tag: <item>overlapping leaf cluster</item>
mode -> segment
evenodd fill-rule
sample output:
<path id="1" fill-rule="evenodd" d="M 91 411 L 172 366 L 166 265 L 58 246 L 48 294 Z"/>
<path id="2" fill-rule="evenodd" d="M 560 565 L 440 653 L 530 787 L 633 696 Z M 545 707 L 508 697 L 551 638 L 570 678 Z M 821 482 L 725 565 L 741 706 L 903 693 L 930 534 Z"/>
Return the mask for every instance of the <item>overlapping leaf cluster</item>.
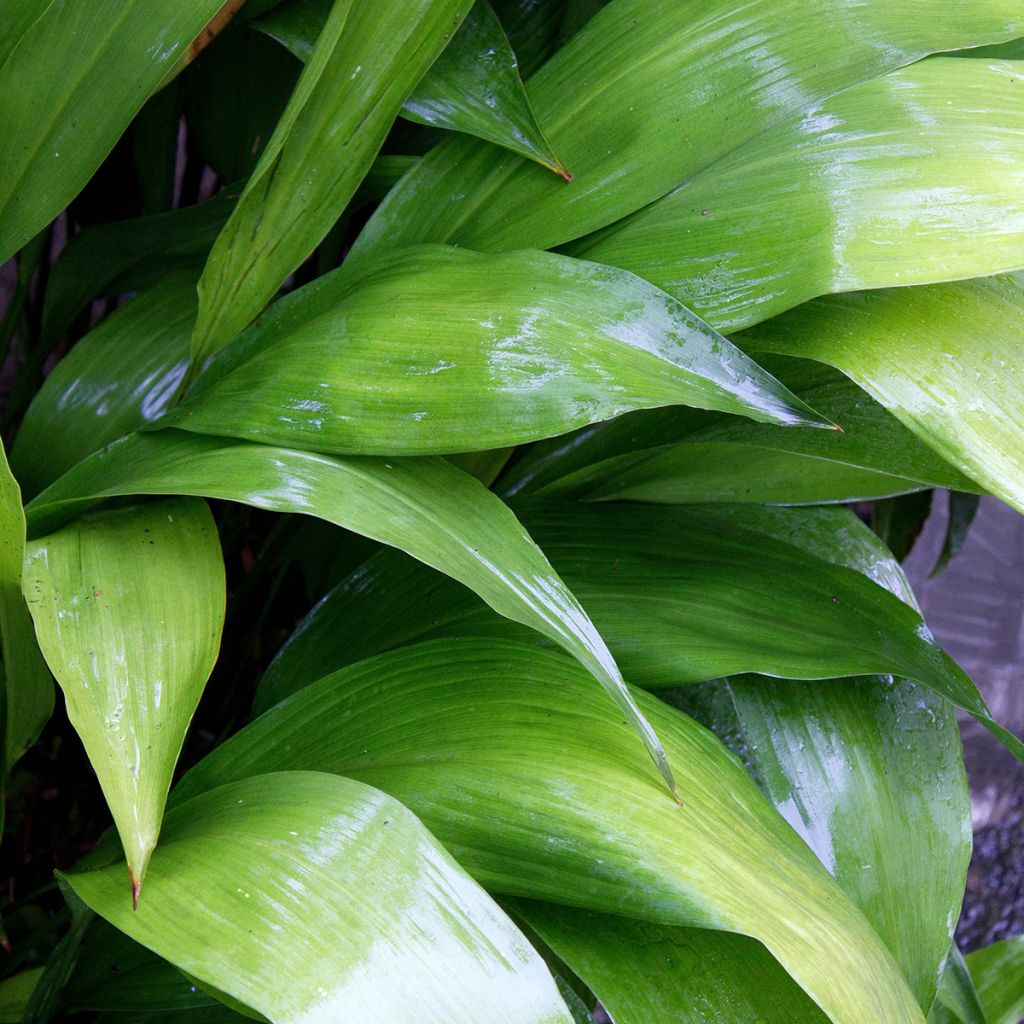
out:
<path id="1" fill-rule="evenodd" d="M 25 410 L 4 417 L 15 438 L 0 480 L 4 767 L 21 757 L 50 717 L 54 675 L 117 828 L 62 882 L 75 922 L 47 966 L 0 986 L 14 1020 L 92 1011 L 114 1021 L 441 1022 L 669 1022 L 1008 1023 L 1022 1012 L 1024 956 L 1016 941 L 962 959 L 952 941 L 970 852 L 970 811 L 954 708 L 980 720 L 1020 759 L 1024 743 L 997 723 L 970 678 L 933 640 L 893 552 L 845 505 L 940 489 L 994 495 L 1024 513 L 1024 59 L 1020 0 L 690 0 L 382 0 L 3 1 L 0 29 L 0 260 L 18 254 L 19 282 L 0 333 L 36 377 L 52 351 L 63 355 Z M 302 536 L 297 514 L 329 523 L 313 562 L 367 537 L 341 572 L 307 572 L 314 604 L 256 683 L 252 717 L 178 778 L 181 748 L 223 644 L 226 565 L 210 501 L 279 513 L 282 532 Z M 43 286 L 34 275 L 64 209 L 131 138 L 144 216 L 75 233 Z M 183 205 L 180 161 L 196 151 L 220 190 L 201 205 Z M 81 312 L 96 297 L 123 299 L 91 328 Z M 20 318 L 32 285 L 40 316 Z"/>

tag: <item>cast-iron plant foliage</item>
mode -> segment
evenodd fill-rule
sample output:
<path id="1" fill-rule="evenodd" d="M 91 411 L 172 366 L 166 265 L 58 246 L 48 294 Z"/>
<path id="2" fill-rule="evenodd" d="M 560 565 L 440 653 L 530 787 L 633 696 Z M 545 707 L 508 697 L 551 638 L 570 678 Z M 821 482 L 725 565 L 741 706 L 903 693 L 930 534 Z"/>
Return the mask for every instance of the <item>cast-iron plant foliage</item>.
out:
<path id="1" fill-rule="evenodd" d="M 4 767 L 9 775 L 52 717 L 55 677 L 115 826 L 59 882 L 71 928 L 42 965 L 15 951 L 0 1014 L 39 1022 L 93 1012 L 106 1021 L 421 1024 L 715 1023 L 726 1024 L 1011 1024 L 1022 1011 L 1024 948 L 1016 939 L 962 958 L 953 943 L 971 846 L 970 810 L 955 708 L 983 722 L 1019 759 L 1024 750 L 926 628 L 897 558 L 931 488 L 953 492 L 950 555 L 983 492 L 1024 513 L 1024 69 L 1023 0 L 110 0 L 0 0 L 0 261 L 17 258 L 6 315 L 0 553 Z M 848 506 L 875 500 L 892 551 Z M 188 729 L 209 704 L 204 742 Z"/>

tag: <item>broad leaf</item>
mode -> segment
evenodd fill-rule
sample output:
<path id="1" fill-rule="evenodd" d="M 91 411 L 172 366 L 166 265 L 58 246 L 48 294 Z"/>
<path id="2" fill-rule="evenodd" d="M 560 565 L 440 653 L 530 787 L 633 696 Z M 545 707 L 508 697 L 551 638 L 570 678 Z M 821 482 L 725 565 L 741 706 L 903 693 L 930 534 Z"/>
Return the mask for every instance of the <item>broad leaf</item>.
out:
<path id="1" fill-rule="evenodd" d="M 168 813 L 165 840 L 157 851 L 146 900 L 135 914 L 120 899 L 118 866 L 66 876 L 82 899 L 123 931 L 188 972 L 278 1023 L 333 1024 L 343 1018 L 399 1024 L 476 1024 L 484 1020 L 512 1024 L 567 1024 L 571 1020 L 541 959 L 503 913 L 442 848 L 413 815 L 392 798 L 357 782 L 314 773 L 283 773 L 244 780 L 220 788 Z"/>
<path id="2" fill-rule="evenodd" d="M 802 356 L 831 364 L 847 374 L 950 463 L 1017 510 L 1024 511 L 1024 448 L 1020 443 L 1020 424 L 1024 418 L 1024 348 L 1020 345 L 1019 324 L 1024 306 L 1024 275 L 1012 275 L 967 282 L 836 296 L 814 301 L 740 336 L 739 341 L 751 351 L 772 351 Z"/>
<path id="3" fill-rule="evenodd" d="M 181 782 L 180 800 L 227 780 L 269 770 L 304 767 L 350 775 L 393 794 L 418 813 L 465 867 L 493 891 L 608 911 L 668 924 L 693 925 L 748 934 L 762 942 L 836 1023 L 922 1020 L 895 964 L 866 922 L 719 742 L 690 719 L 640 691 L 634 696 L 656 726 L 680 774 L 681 807 L 666 793 L 654 769 L 638 753 L 631 732 L 609 706 L 586 707 L 574 693 L 582 670 L 562 653 L 509 640 L 431 641 L 367 660 L 313 684 L 286 700 L 215 750 Z"/>
<path id="4" fill-rule="evenodd" d="M 134 903 L 159 834 L 163 808 L 186 731 L 217 655 L 225 605 L 224 568 L 216 530 L 206 503 L 193 499 L 176 499 L 89 515 L 28 545 L 23 585 L 45 658 L 63 690 L 70 719 L 83 742 L 111 810 L 126 853 Z"/>
<path id="5" fill-rule="evenodd" d="M 549 436 L 635 408 L 685 403 L 784 424 L 829 426 L 773 378 L 671 298 L 625 272 L 538 251 L 486 256 L 449 247 L 415 247 L 366 275 L 355 277 L 329 312 L 304 318 L 292 331 L 275 330 L 274 339 L 179 406 L 165 422 L 196 432 L 232 436 L 335 454 L 414 455 L 489 450 Z M 240 348 L 248 355 L 250 339 L 242 338 Z M 323 299 L 314 291 L 312 303 L 318 309 Z"/>
<path id="6" fill-rule="evenodd" d="M 975 716 L 1019 757 L 1024 757 L 1024 744 L 996 723 L 972 680 L 938 647 L 918 613 L 863 573 L 843 565 L 864 543 L 851 528 L 849 514 L 839 510 L 763 510 L 755 507 L 667 508 L 543 504 L 522 506 L 521 514 L 532 535 L 588 610 L 627 678 L 638 686 L 658 689 L 747 671 L 797 679 L 828 679 L 839 675 L 891 674 L 915 678 Z M 333 669 L 388 648 L 431 636 L 488 636 L 507 631 L 471 593 L 384 553 L 353 573 L 302 625 L 294 648 L 285 650 L 261 687 L 260 707 Z M 827 561 L 813 549 L 824 542 L 833 553 Z"/>
<path id="7" fill-rule="evenodd" d="M 183 378 L 189 359 L 191 331 L 196 311 L 195 272 L 167 275 L 162 282 L 115 311 L 78 342 L 49 375 L 24 417 L 10 458 L 26 492 L 33 495 L 85 458 L 105 445 L 160 417 L 166 410 Z"/>
<path id="8" fill-rule="evenodd" d="M 3 131 L 0 135 L 0 165 L 5 169 L 0 185 L 0 262 L 4 262 L 51 220 L 78 194 L 149 96 L 154 93 L 193 40 L 224 4 L 224 0 L 183 0 L 172 5 L 120 0 L 56 0 L 35 6 L 42 13 L 30 24 L 18 17 L 3 30 L 24 30 L 18 41 L 6 48 L 6 59 L 0 67 L 0 90 Z"/>
<path id="9" fill-rule="evenodd" d="M 955 716 L 947 703 L 914 682 L 871 679 L 832 680 L 816 683 L 747 677 L 730 680 L 729 688 L 750 761 L 763 791 L 814 851 L 867 918 L 895 956 L 920 1005 L 930 1007 L 962 900 L 971 848 L 970 808 Z"/>
<path id="10" fill-rule="evenodd" d="M 45 968 L 31 968 L 4 980 L 0 985 L 0 1023 L 5 1024 L 21 1024 L 31 996 Z"/>
<path id="11" fill-rule="evenodd" d="M 1016 1024 L 1024 1014 L 1024 936 L 1017 936 L 968 953 L 965 959 L 984 1009 L 988 1024 Z"/>
<path id="12" fill-rule="evenodd" d="M 1018 94 L 1024 89 L 1024 65 L 934 58 L 844 91 L 762 134 L 624 222 L 571 247 L 572 254 L 629 269 L 681 299 L 720 330 L 734 330 L 756 323 L 823 293 L 930 283 L 1015 270 L 1024 266 L 1024 118 Z"/>
<path id="13" fill-rule="evenodd" d="M 197 367 L 249 323 L 324 236 L 345 208 L 370 166 L 405 97 L 444 46 L 470 5 L 470 0 L 378 0 L 373 6 L 337 0 L 285 111 L 224 230 L 215 242 L 200 282 L 200 309 L 193 342 L 194 362 Z"/>
<path id="14" fill-rule="evenodd" d="M 593 991 L 617 1024 L 668 1024 L 673 1021 L 694 1024 L 820 1024 L 828 1019 L 758 941 L 734 934 L 659 924 L 532 901 L 515 901 L 514 909 Z"/>
<path id="15" fill-rule="evenodd" d="M 738 0 L 613 0 L 529 80 L 530 97 L 549 142 L 575 178 L 566 186 L 527 161 L 466 138 L 453 139 L 433 149 L 378 210 L 353 254 L 415 242 L 449 242 L 476 249 L 548 248 L 592 232 L 657 200 L 745 143 L 800 111 L 809 111 L 827 97 L 936 51 L 1003 41 L 1024 33 L 1024 19 L 1015 0 L 980 0 L 969 5 L 936 4 L 930 0 L 872 0 L 852 5 L 844 0 L 784 0 L 760 5 Z"/>
<path id="16" fill-rule="evenodd" d="M 929 1014 L 929 1024 L 951 1024 L 955 1020 L 965 1024 L 989 1024 L 965 959 L 954 941 L 951 946 L 939 982 L 938 997 Z M 1015 1016 L 1008 1024 L 1019 1024 Z"/>
<path id="17" fill-rule="evenodd" d="M 457 32 L 405 101 L 401 114 L 412 121 L 473 135 L 495 143 L 535 161 L 566 178 L 571 177 L 552 152 L 535 117 L 520 77 L 516 59 L 502 26 L 488 0 L 476 0 Z M 308 60 L 330 11 L 331 0 L 289 0 L 254 23 L 304 61 Z"/>
<path id="18" fill-rule="evenodd" d="M 132 435 L 80 464 L 33 502 L 34 529 L 47 530 L 104 497 L 145 493 L 194 494 L 241 502 L 270 510 L 313 515 L 403 550 L 470 587 L 498 613 L 538 631 L 558 643 L 587 667 L 634 727 L 671 788 L 675 786 L 672 773 L 656 735 L 636 707 L 611 654 L 582 607 L 508 508 L 479 482 L 441 459 L 410 459 L 338 458 L 255 444 L 164 431 L 155 434 Z"/>
<path id="19" fill-rule="evenodd" d="M 50 717 L 54 704 L 53 683 L 38 646 L 31 618 L 22 593 L 22 578 L 25 553 L 26 526 L 19 486 L 10 471 L 3 448 L 0 443 L 0 652 L 3 658 L 0 680 L 3 698 L 0 708 L 3 726 L 0 736 L 4 745 L 0 753 L 0 778 L 4 779 L 10 767 L 37 737 Z"/>
<path id="20" fill-rule="evenodd" d="M 973 489 L 978 486 L 946 462 L 848 378 L 829 367 L 807 361 L 768 356 L 762 364 L 811 406 L 841 427 L 842 431 L 784 431 L 732 417 L 706 415 L 682 409 L 647 411 L 595 426 L 571 439 L 557 439 L 530 450 L 502 481 L 501 490 L 511 495 L 527 489 L 594 500 L 635 500 L 664 503 L 723 502 L 800 504 L 870 499 L 934 486 Z"/>

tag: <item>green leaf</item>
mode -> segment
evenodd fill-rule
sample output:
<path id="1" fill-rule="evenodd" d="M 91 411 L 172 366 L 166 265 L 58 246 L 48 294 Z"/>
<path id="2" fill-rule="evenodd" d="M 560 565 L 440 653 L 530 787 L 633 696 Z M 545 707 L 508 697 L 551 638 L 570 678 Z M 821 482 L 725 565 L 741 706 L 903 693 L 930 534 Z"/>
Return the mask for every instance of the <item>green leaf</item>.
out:
<path id="1" fill-rule="evenodd" d="M 501 490 L 508 495 L 528 490 L 594 500 L 634 500 L 663 503 L 726 502 L 800 504 L 860 500 L 936 486 L 974 489 L 976 485 L 946 462 L 843 374 L 815 362 L 768 356 L 762 364 L 809 405 L 840 426 L 842 431 L 787 431 L 730 417 L 706 415 L 682 409 L 649 410 L 596 426 L 567 442 L 563 437 L 532 449 L 502 481 Z"/>
<path id="2" fill-rule="evenodd" d="M 552 152 L 535 117 L 519 74 L 517 62 L 502 25 L 488 0 L 476 0 L 457 32 L 405 101 L 401 114 L 409 120 L 468 134 L 490 141 L 535 161 L 566 178 L 571 177 Z M 306 62 L 329 13 L 332 0 L 294 0 L 280 5 L 254 24 Z"/>
<path id="3" fill-rule="evenodd" d="M 196 312 L 195 273 L 179 272 L 166 275 L 161 282 L 117 310 L 76 343 L 70 353 L 58 363 L 32 401 L 19 430 L 11 455 L 12 464 L 27 494 L 35 494 L 93 452 L 164 414 L 188 367 L 191 332 Z"/>
<path id="4" fill-rule="evenodd" d="M 420 455 L 494 449 L 549 436 L 635 408 L 684 403 L 741 414 L 774 423 L 830 426 L 782 385 L 664 293 L 621 271 L 542 252 L 486 255 L 434 246 L 414 248 L 350 282 L 339 301 L 321 316 L 307 316 L 291 331 L 272 328 L 271 342 L 250 355 L 248 339 L 241 339 L 242 360 L 172 412 L 164 422 L 196 432 L 237 437 L 335 454 Z M 312 305 L 319 309 L 322 296 L 314 291 Z"/>
<path id="5" fill-rule="evenodd" d="M 184 799 L 226 780 L 268 770 L 307 767 L 350 775 L 393 794 L 414 810 L 476 878 L 495 892 L 559 902 L 666 923 L 742 932 L 760 940 L 837 1024 L 923 1019 L 891 958 L 861 915 L 841 893 L 810 851 L 771 809 L 748 776 L 716 739 L 687 717 L 640 691 L 634 697 L 656 726 L 680 774 L 683 806 L 675 804 L 633 742 L 632 733 L 608 704 L 588 708 L 575 694 L 582 671 L 561 652 L 495 639 L 434 640 L 369 659 L 303 689 L 220 746 L 184 778 L 177 798 Z"/>
<path id="6" fill-rule="evenodd" d="M 587 984 L 618 1024 L 650 1024 L 675 1021 L 700 1024 L 821 1024 L 828 1019 L 780 967 L 762 944 L 745 936 L 699 929 L 676 927 L 531 901 L 515 901 L 513 908 Z"/>
<path id="7" fill-rule="evenodd" d="M 22 578 L 25 553 L 26 524 L 19 487 L 8 466 L 6 454 L 0 443 L 0 644 L 3 656 L 1 679 L 3 700 L 0 710 L 3 726 L 0 736 L 4 745 L 0 755 L 0 778 L 4 779 L 11 766 L 35 740 L 52 714 L 54 703 L 53 683 L 37 643 L 32 621 L 22 593 Z"/>
<path id="8" fill-rule="evenodd" d="M 147 899 L 134 914 L 121 901 L 118 866 L 66 876 L 67 880 L 87 903 L 123 931 L 178 966 L 278 1023 L 333 1024 L 343 1018 L 399 1024 L 477 1024 L 482 1021 L 540 1024 L 571 1021 L 542 961 L 515 927 L 408 810 L 389 797 L 355 781 L 306 772 L 262 776 L 225 786 L 168 812 L 164 841 L 155 853 Z"/>
<path id="9" fill-rule="evenodd" d="M 904 562 L 913 549 L 931 512 L 933 495 L 932 491 L 921 491 L 875 502 L 871 514 L 871 527 L 879 535 L 898 561 Z"/>
<path id="10" fill-rule="evenodd" d="M 1016 1024 L 1024 1014 L 1024 936 L 1017 936 L 968 953 L 965 959 L 984 1009 L 988 1024 Z"/>
<path id="11" fill-rule="evenodd" d="M 914 682 L 871 679 L 830 680 L 815 684 L 744 676 L 730 681 L 729 688 L 750 762 L 765 794 L 814 851 L 875 928 L 898 962 L 921 1007 L 931 1006 L 962 900 L 971 848 L 970 807 L 955 715 L 947 703 Z"/>
<path id="12" fill-rule="evenodd" d="M 950 946 L 948 955 L 939 982 L 938 998 L 929 1015 L 929 1024 L 950 1024 L 954 1020 L 967 1024 L 990 1024 L 981 1003 L 967 964 L 957 945 L 954 941 Z M 1008 1024 L 1019 1024 L 1015 1016 Z"/>
<path id="13" fill-rule="evenodd" d="M 570 247 L 572 254 L 629 269 L 674 295 L 723 332 L 749 326 L 821 294 L 970 278 L 1024 267 L 1024 111 L 1017 95 L 1024 89 L 1024 65 L 936 58 L 913 65 L 836 95 L 758 136 L 630 218 Z"/>
<path id="14" fill-rule="evenodd" d="M 941 553 L 929 576 L 933 577 L 942 571 L 960 552 L 966 542 L 971 527 L 980 505 L 980 495 L 951 490 L 948 497 L 948 523 Z"/>
<path id="15" fill-rule="evenodd" d="M 83 742 L 111 810 L 126 853 L 134 903 L 137 898 L 156 839 L 172 775 L 192 715 L 217 656 L 225 605 L 224 568 L 216 528 L 204 501 L 176 499 L 89 515 L 27 546 L 23 584 L 44 656 L 65 694 L 69 718 Z"/>
<path id="16" fill-rule="evenodd" d="M 54 0 L 34 6 L 41 12 L 31 24 L 16 16 L 12 29 L 24 31 L 16 43 L 5 48 L 7 56 L 0 68 L 3 131 L 0 135 L 0 164 L 5 170 L 0 186 L 0 264 L 50 222 L 81 190 L 150 95 L 156 91 L 191 42 L 222 6 L 225 0 L 185 0 L 171 5 L 119 0 Z"/>
<path id="17" fill-rule="evenodd" d="M 800 679 L 829 679 L 840 675 L 890 674 L 915 678 L 975 716 L 1019 758 L 1024 757 L 1024 744 L 996 723 L 972 680 L 936 644 L 919 614 L 859 570 L 864 546 L 875 560 L 863 526 L 846 510 L 767 510 L 752 506 L 671 508 L 537 504 L 518 507 L 527 528 L 592 617 L 627 679 L 639 686 L 655 689 L 745 672 Z M 384 552 L 356 571 L 313 611 L 261 684 L 257 707 L 264 707 L 327 672 L 370 654 L 428 637 L 509 634 L 472 594 Z"/>
<path id="18" fill-rule="evenodd" d="M 7 979 L 0 983 L 0 1021 L 4 1024 L 20 1024 L 24 1019 L 24 1014 L 36 985 L 45 969 L 40 967 L 26 970 Z"/>
<path id="19" fill-rule="evenodd" d="M 1010 275 L 967 282 L 859 293 L 816 300 L 747 332 L 737 339 L 747 350 L 780 352 L 828 362 L 848 375 L 951 464 L 1019 511 L 1024 511 L 1024 449 L 1021 445 L 1019 425 L 1024 417 L 1024 349 L 1020 344 L 1018 327 L 1024 302 L 1024 275 Z"/>
<path id="20" fill-rule="evenodd" d="M 807 3 L 795 0 L 753 5 L 742 0 L 678 3 L 671 0 L 614 0 L 587 23 L 528 83 L 531 101 L 552 147 L 575 177 L 568 186 L 512 154 L 497 154 L 483 142 L 457 137 L 435 148 L 383 203 L 354 249 L 353 255 L 415 242 L 446 242 L 491 251 L 559 245 L 601 228 L 657 200 L 773 126 L 839 92 L 936 51 L 999 42 L 1024 33 L 1024 20 L 1016 0 L 994 0 L 938 6 L 930 0 Z"/>
<path id="21" fill-rule="evenodd" d="M 193 361 L 196 368 L 248 324 L 325 235 L 347 205 L 370 166 L 406 96 L 443 47 L 470 5 L 470 0 L 379 0 L 371 6 L 337 0 L 281 119 L 228 222 L 215 243 L 199 285 L 200 310 L 193 340 Z"/>
<path id="22" fill-rule="evenodd" d="M 589 669 L 636 731 L 670 787 L 674 787 L 672 772 L 656 735 L 637 708 L 598 630 L 508 508 L 479 482 L 441 459 L 336 458 L 255 444 L 167 431 L 142 435 L 132 435 L 80 464 L 32 503 L 33 528 L 39 531 L 51 528 L 104 497 L 145 493 L 186 493 L 237 501 L 274 511 L 310 514 L 403 550 L 468 586 L 498 613 L 538 631 L 566 649 Z"/>
<path id="23" fill-rule="evenodd" d="M 214 999 L 199 989 L 176 968 L 100 919 L 96 919 L 85 939 L 73 975 L 61 993 L 64 1003 L 72 1011 L 104 1011 L 142 1013 L 146 1011 L 178 1009 L 186 1010 L 214 1004 Z"/>
<path id="24" fill-rule="evenodd" d="M 238 190 L 229 187 L 204 203 L 135 219 L 90 227 L 73 237 L 56 261 L 46 289 L 43 316 L 43 334 L 50 344 L 55 344 L 90 300 L 98 296 L 148 289 L 157 284 L 169 273 L 184 269 L 200 269 L 212 243 L 223 226 L 238 195 Z"/>

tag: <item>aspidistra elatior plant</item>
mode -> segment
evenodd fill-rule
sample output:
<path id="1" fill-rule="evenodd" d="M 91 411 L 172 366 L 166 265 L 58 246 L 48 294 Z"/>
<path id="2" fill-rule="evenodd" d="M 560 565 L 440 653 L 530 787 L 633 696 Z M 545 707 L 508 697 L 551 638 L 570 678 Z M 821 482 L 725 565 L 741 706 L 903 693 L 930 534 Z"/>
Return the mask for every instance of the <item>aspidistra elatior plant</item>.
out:
<path id="1" fill-rule="evenodd" d="M 1019 0 L 818 1 L 223 0 L 5 0 L 0 25 L 0 259 L 18 258 L 0 338 L 11 369 L 0 480 L 3 769 L 9 773 L 51 718 L 54 676 L 114 826 L 59 882 L 74 921 L 46 965 L 0 984 L 0 996 L 34 1022 L 82 1012 L 122 1020 L 519 1024 L 613 1020 L 618 1023 L 996 1024 L 1020 1014 L 1023 955 L 1016 940 L 962 957 L 953 941 L 971 848 L 970 811 L 955 708 L 978 719 L 1020 760 L 1024 749 L 929 631 L 895 553 L 847 506 L 946 488 L 963 498 L 957 545 L 982 493 L 1024 512 L 1024 360 L 1018 338 L 1024 300 L 1024 18 Z M 217 728 L 192 744 L 189 724 L 206 703 Z"/>

